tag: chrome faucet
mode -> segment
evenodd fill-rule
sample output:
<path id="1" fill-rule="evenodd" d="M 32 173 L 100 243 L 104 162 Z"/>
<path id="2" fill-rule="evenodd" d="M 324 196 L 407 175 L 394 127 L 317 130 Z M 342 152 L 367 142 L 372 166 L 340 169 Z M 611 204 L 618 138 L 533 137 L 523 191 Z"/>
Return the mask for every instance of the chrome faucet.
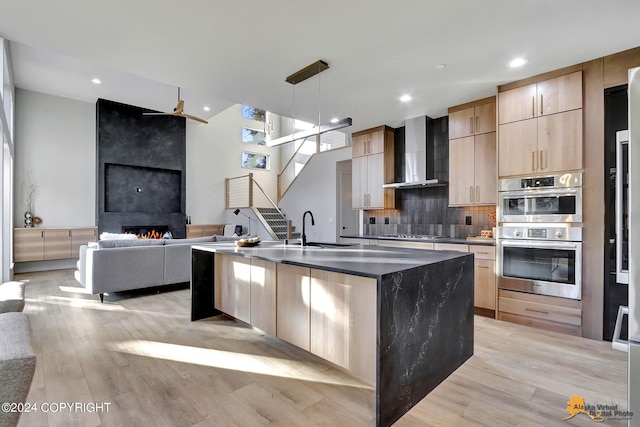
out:
<path id="1" fill-rule="evenodd" d="M 308 213 L 311 217 L 311 225 L 314 226 L 315 224 L 313 215 L 311 211 L 305 211 L 303 215 L 302 228 L 301 242 L 301 246 L 306 246 L 306 241 L 305 222 L 305 218 Z"/>

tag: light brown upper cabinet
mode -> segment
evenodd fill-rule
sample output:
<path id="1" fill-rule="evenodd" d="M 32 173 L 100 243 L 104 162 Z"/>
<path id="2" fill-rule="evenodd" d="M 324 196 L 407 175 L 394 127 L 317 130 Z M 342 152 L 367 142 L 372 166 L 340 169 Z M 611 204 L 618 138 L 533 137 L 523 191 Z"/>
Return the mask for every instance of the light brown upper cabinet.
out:
<path id="1" fill-rule="evenodd" d="M 526 86 L 501 92 L 498 96 L 498 110 L 499 122 L 498 173 L 499 177 L 562 172 L 583 168 L 582 147 L 583 132 L 582 105 L 582 70 L 572 73 Z"/>
<path id="2" fill-rule="evenodd" d="M 496 203 L 497 186 L 496 173 L 496 153 L 495 98 L 489 98 L 475 102 L 479 104 L 466 108 L 455 107 L 449 108 L 449 206 L 492 205 Z"/>
<path id="3" fill-rule="evenodd" d="M 496 132 L 496 107 L 495 101 L 473 107 L 451 112 L 449 115 L 449 139 L 455 139 L 492 132 Z"/>
<path id="4" fill-rule="evenodd" d="M 582 108 L 582 70 L 526 86 L 505 91 L 500 93 L 498 99 L 499 123 L 504 124 L 563 112 Z"/>
<path id="5" fill-rule="evenodd" d="M 353 135 L 352 140 L 352 157 L 361 157 L 367 155 L 381 153 L 385 152 L 385 139 L 384 130 L 380 129 L 371 132 L 367 131 L 359 132 Z"/>
<path id="6" fill-rule="evenodd" d="M 394 129 L 384 126 L 374 128 L 352 134 L 352 209 L 391 209 L 395 207 L 395 194 L 394 189 L 383 189 L 381 185 L 394 182 Z"/>

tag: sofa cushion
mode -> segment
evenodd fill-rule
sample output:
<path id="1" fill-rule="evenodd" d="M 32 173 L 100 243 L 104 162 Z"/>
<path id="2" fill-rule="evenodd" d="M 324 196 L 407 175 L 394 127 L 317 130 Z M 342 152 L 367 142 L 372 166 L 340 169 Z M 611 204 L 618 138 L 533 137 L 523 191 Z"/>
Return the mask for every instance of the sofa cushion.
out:
<path id="1" fill-rule="evenodd" d="M 0 385 L 0 402 L 25 403 L 35 371 L 36 363 L 36 356 L 31 345 L 31 332 L 28 316 L 23 313 L 2 313 L 0 317 Z M 20 416 L 20 411 L 1 411 L 0 416 L 0 426 L 17 426 Z"/>
<path id="2" fill-rule="evenodd" d="M 7 282 L 0 285 L 0 313 L 15 312 L 21 312 L 24 308 L 25 303 L 24 284 L 23 282 L 15 281 Z"/>
<path id="3" fill-rule="evenodd" d="M 215 241 L 215 236 L 207 236 L 209 237 L 204 237 L 184 239 L 171 239 L 165 240 L 165 246 L 172 245 L 177 245 L 207 243 L 211 243 Z"/>
<path id="4" fill-rule="evenodd" d="M 100 240 L 98 243 L 98 249 L 116 248 L 129 247 L 152 246 L 157 246 L 164 245 L 167 240 L 159 239 L 140 239 L 130 240 L 127 239 L 123 240 Z"/>

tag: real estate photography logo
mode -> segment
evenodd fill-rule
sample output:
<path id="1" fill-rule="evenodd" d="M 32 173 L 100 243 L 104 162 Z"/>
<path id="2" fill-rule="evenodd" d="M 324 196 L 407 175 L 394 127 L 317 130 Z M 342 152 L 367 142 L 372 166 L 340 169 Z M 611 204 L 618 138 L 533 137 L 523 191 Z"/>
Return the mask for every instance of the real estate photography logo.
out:
<path id="1" fill-rule="evenodd" d="M 597 423 L 603 422 L 606 420 L 628 420 L 632 418 L 633 414 L 631 411 L 620 410 L 617 404 L 589 404 L 585 403 L 585 399 L 582 397 L 574 395 L 569 398 L 566 409 L 569 415 L 562 420 L 569 420 L 581 414 L 588 416 L 593 421 Z"/>

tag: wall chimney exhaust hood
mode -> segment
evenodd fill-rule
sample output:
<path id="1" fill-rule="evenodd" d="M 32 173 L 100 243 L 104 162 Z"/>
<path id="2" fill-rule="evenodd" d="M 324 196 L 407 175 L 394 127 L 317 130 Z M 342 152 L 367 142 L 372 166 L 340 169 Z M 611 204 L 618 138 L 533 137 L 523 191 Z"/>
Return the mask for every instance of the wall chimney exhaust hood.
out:
<path id="1" fill-rule="evenodd" d="M 435 178 L 434 169 L 434 147 L 435 143 L 434 128 L 434 119 L 424 116 L 414 118 L 405 120 L 405 181 L 400 183 L 383 184 L 383 188 L 388 188 L 405 189 L 431 187 L 446 186 L 447 182 Z"/>

